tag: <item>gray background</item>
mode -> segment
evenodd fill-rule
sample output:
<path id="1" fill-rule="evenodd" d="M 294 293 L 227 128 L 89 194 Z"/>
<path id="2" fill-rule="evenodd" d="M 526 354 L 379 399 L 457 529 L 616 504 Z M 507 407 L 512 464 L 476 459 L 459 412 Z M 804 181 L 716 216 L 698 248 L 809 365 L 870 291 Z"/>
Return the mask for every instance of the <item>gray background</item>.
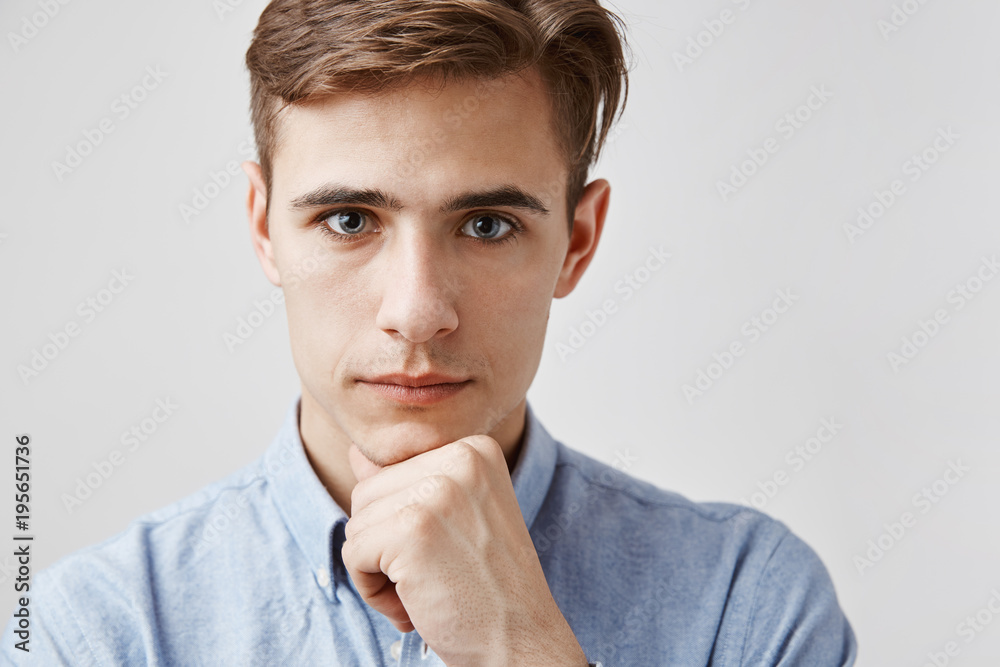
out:
<path id="1" fill-rule="evenodd" d="M 1000 420 L 1000 279 L 989 282 L 960 309 L 947 295 L 1000 249 L 997 149 L 1000 145 L 1000 7 L 993 1 L 928 2 L 889 35 L 878 27 L 894 13 L 890 0 L 661 2 L 620 0 L 613 5 L 629 23 L 636 64 L 627 111 L 593 176 L 610 179 L 614 191 L 602 245 L 575 293 L 554 302 L 545 353 L 529 399 L 552 435 L 573 447 L 694 500 L 748 501 L 777 474 L 786 482 L 756 503 L 797 532 L 822 555 L 860 640 L 862 665 L 922 664 L 952 640 L 960 650 L 950 664 L 995 665 L 1000 654 L 1000 619 L 968 638 L 956 627 L 1000 592 L 1000 534 L 996 517 Z M 33 571 L 122 530 L 132 518 L 180 498 L 254 459 L 268 446 L 298 388 L 281 306 L 232 352 L 223 341 L 272 291 L 251 250 L 244 211 L 246 179 L 238 173 L 188 222 L 180 213 L 234 159 L 249 134 L 247 78 L 241 60 L 264 1 L 208 0 L 162 3 L 97 0 L 69 2 L 17 49 L 9 41 L 41 10 L 37 0 L 0 4 L 2 108 L 0 258 L 3 310 L 0 432 L 10 451 L 0 462 L 9 520 L 13 525 L 13 437 L 31 434 Z M 716 185 L 771 136 L 781 147 L 725 202 Z M 681 389 L 735 340 L 746 350 L 702 395 L 689 402 Z M 852 244 L 844 227 L 898 178 L 907 190 Z M 894 370 L 887 357 L 941 308 L 949 318 L 912 360 Z M 115 129 L 61 181 L 51 165 L 109 117 Z M 82 328 L 36 377 L 23 381 L 17 370 L 71 321 Z M 150 416 L 159 398 L 180 406 L 134 452 L 123 451 L 120 435 Z M 741 332 L 744 323 L 770 306 L 777 290 L 791 290 L 798 300 L 755 342 Z M 727 8 L 734 21 L 693 62 L 679 69 L 674 56 Z M 614 285 L 643 266 L 651 246 L 662 246 L 673 256 L 627 301 Z M 957 460 L 970 469 L 924 514 L 912 499 Z M 90 323 L 76 309 L 123 269 L 135 277 Z M 940 127 L 960 138 L 915 182 L 903 164 L 932 145 Z M 125 459 L 71 512 L 62 501 L 117 448 Z M 800 470 L 785 455 L 814 435 L 825 417 L 844 425 Z M 774 124 L 806 102 L 814 85 L 833 94 L 789 139 Z M 609 298 L 617 308 L 574 354 L 561 359 L 558 349 Z M 148 66 L 167 76 L 123 119 L 111 105 L 141 82 Z M 0 610 L 7 619 L 14 603 L 10 556 L 0 556 Z M 862 572 L 855 562 L 879 537 L 892 548 Z M 917 521 L 898 539 L 882 534 L 908 510 Z"/>

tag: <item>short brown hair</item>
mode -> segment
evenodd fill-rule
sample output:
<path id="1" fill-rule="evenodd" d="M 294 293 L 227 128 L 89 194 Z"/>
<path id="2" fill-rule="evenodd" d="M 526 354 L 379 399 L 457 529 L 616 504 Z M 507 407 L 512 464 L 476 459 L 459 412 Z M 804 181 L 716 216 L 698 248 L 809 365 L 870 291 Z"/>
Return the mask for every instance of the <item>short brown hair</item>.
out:
<path id="1" fill-rule="evenodd" d="M 628 92 L 628 69 L 622 49 L 627 47 L 622 19 L 593 0 L 272 0 L 261 14 L 245 59 L 251 81 L 251 116 L 269 203 L 272 179 L 272 161 L 278 138 L 277 119 L 284 107 L 338 92 L 378 93 L 422 75 L 489 81 L 536 66 L 549 92 L 555 136 L 568 168 L 566 199 L 570 227 L 592 163 L 597 159 L 618 113 L 623 112 Z"/>

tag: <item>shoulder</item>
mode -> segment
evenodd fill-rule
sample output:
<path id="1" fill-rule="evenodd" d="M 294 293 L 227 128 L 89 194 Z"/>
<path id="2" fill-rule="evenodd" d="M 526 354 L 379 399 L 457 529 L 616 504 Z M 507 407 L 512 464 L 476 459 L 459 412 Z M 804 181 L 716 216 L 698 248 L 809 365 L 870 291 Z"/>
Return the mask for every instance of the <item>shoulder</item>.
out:
<path id="1" fill-rule="evenodd" d="M 617 611 L 628 614 L 633 600 L 651 597 L 663 606 L 698 624 L 705 635 L 718 633 L 712 649 L 719 664 L 798 664 L 832 665 L 853 664 L 856 647 L 855 636 L 839 605 L 831 578 L 818 553 L 781 521 L 751 507 L 725 502 L 697 502 L 629 475 L 634 463 L 625 452 L 611 466 L 558 443 L 558 459 L 542 522 L 533 531 L 542 554 L 548 548 L 564 562 L 570 559 L 562 548 L 592 552 L 587 561 L 599 572 L 616 572 L 612 588 L 628 591 L 628 601 Z M 597 581 L 596 573 L 574 572 Z"/>
<path id="2" fill-rule="evenodd" d="M 38 593 L 56 593 L 70 601 L 83 601 L 87 604 L 114 604 L 115 598 L 128 607 L 150 597 L 159 581 L 170 579 L 173 585 L 186 579 L 177 574 L 193 575 L 196 569 L 203 572 L 206 563 L 221 556 L 217 547 L 224 544 L 227 531 L 239 529 L 239 525 L 254 521 L 254 515 L 262 510 L 267 484 L 259 458 L 250 464 L 168 505 L 133 519 L 123 531 L 100 542 L 78 550 L 60 559 L 37 575 Z"/>
<path id="3" fill-rule="evenodd" d="M 614 465 L 607 465 L 558 442 L 559 453 L 552 486 L 546 501 L 546 518 L 559 523 L 576 516 L 592 535 L 626 542 L 634 548 L 645 547 L 646 553 L 694 562 L 700 559 L 708 559 L 724 568 L 728 563 L 745 574 L 752 572 L 757 580 L 765 575 L 786 576 L 793 570 L 828 576 L 819 555 L 783 522 L 749 506 L 726 502 L 699 502 L 637 478 L 628 473 L 631 466 L 627 455 L 621 456 Z"/>
<path id="4" fill-rule="evenodd" d="M 266 511 L 266 480 L 260 458 L 252 463 L 164 507 L 135 518 L 121 533 L 69 554 L 33 576 L 30 583 L 31 629 L 31 664 L 77 664 L 86 658 L 101 664 L 97 656 L 148 656 L 154 634 L 149 624 L 160 605 L 169 604 L 162 598 L 165 591 L 184 597 L 206 585 L 206 577 L 230 559 L 231 536 L 227 531 L 240 531 L 240 524 L 251 525 L 259 521 L 258 512 Z M 14 664 L 27 657 L 12 649 L 16 618 L 10 620 L 4 633 L 5 645 L 0 654 Z"/>
<path id="5" fill-rule="evenodd" d="M 640 479 L 631 474 L 636 464 L 627 451 L 617 453 L 615 463 L 609 465 L 557 442 L 558 454 L 550 501 L 567 509 L 587 506 L 588 520 L 611 523 L 623 530 L 632 530 L 643 526 L 652 537 L 658 532 L 647 529 L 658 527 L 664 530 L 684 528 L 687 538 L 726 539 L 753 543 L 755 547 L 770 550 L 789 532 L 787 526 L 755 508 L 726 502 L 698 502 Z"/>
<path id="6" fill-rule="evenodd" d="M 809 664 L 837 666 L 854 664 L 857 654 L 857 641 L 854 631 L 841 608 L 829 573 L 818 555 L 804 540 L 787 530 L 771 552 L 759 577 L 748 605 L 749 615 L 743 640 L 737 652 L 741 657 L 741 664 Z"/>

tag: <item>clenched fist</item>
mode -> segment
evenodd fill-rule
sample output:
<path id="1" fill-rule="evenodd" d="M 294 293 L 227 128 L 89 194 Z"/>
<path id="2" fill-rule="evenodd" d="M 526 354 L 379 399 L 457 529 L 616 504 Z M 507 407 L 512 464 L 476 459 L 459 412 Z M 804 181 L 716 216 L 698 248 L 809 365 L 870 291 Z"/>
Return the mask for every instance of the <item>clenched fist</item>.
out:
<path id="1" fill-rule="evenodd" d="M 473 435 L 378 470 L 352 446 L 352 467 L 362 472 L 351 496 L 351 513 L 342 550 L 343 561 L 358 591 L 369 605 L 387 617 L 402 632 L 416 631 L 448 666 L 521 664 L 584 667 L 588 661 L 552 596 L 517 501 L 503 453 L 497 442 L 487 435 Z"/>

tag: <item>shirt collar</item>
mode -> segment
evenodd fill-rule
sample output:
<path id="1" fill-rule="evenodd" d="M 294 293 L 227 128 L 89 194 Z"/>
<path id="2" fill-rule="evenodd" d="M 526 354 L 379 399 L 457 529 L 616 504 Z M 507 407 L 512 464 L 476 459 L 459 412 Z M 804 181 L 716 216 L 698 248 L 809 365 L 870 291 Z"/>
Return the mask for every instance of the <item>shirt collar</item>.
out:
<path id="1" fill-rule="evenodd" d="M 346 579 L 340 555 L 340 546 L 343 540 L 343 525 L 347 519 L 345 511 L 335 503 L 313 469 L 306 455 L 299 431 L 299 415 L 301 400 L 300 394 L 291 402 L 284 421 L 272 444 L 263 455 L 264 472 L 273 488 L 275 503 L 288 529 L 304 554 L 316 581 L 332 600 L 334 586 Z M 537 418 L 530 404 L 526 402 L 525 428 L 521 446 L 511 478 L 516 497 L 526 524 L 530 529 L 536 518 L 551 484 L 557 457 L 557 444 Z"/>

